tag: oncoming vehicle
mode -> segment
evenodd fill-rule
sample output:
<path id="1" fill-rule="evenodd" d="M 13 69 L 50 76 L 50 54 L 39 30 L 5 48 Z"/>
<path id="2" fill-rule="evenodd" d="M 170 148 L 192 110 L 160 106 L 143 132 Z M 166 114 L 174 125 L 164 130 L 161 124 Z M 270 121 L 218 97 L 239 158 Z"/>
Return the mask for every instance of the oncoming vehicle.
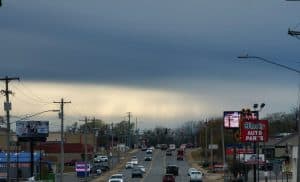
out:
<path id="1" fill-rule="evenodd" d="M 188 171 L 188 176 L 190 176 L 191 172 L 194 171 L 199 171 L 195 168 L 189 168 Z"/>
<path id="2" fill-rule="evenodd" d="M 152 154 L 153 152 L 153 150 L 149 148 L 148 150 L 147 148 L 146 154 Z"/>
<path id="3" fill-rule="evenodd" d="M 110 177 L 108 182 L 124 182 L 125 180 L 125 178 L 123 174 L 115 174 Z"/>
<path id="4" fill-rule="evenodd" d="M 203 174 L 199 171 L 191 171 L 190 176 L 190 182 L 202 182 L 202 180 Z"/>
<path id="5" fill-rule="evenodd" d="M 166 154 L 168 156 L 172 156 L 172 151 L 169 149 L 167 149 Z"/>
<path id="6" fill-rule="evenodd" d="M 171 144 L 170 143 L 169 148 L 171 151 L 175 151 L 176 149 L 176 145 L 175 144 Z"/>
<path id="7" fill-rule="evenodd" d="M 130 162 L 127 162 L 125 166 L 126 169 L 132 169 L 133 168 L 133 164 L 130 160 Z"/>

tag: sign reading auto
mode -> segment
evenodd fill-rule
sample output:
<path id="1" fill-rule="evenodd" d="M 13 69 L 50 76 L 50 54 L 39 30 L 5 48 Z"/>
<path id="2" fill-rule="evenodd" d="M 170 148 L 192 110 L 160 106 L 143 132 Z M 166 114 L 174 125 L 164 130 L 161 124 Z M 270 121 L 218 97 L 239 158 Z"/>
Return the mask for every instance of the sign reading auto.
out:
<path id="1" fill-rule="evenodd" d="M 268 141 L 268 121 L 266 120 L 245 120 L 241 122 L 240 130 L 241 134 L 240 136 L 241 142 L 264 142 Z"/>

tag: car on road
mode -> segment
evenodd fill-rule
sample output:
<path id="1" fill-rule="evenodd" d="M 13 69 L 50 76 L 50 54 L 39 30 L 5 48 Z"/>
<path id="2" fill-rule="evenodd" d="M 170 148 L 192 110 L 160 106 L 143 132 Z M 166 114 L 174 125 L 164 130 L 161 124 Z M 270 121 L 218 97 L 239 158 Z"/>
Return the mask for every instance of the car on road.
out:
<path id="1" fill-rule="evenodd" d="M 138 159 L 133 159 L 130 161 L 134 164 L 132 165 L 137 165 L 138 163 Z"/>
<path id="2" fill-rule="evenodd" d="M 125 178 L 123 174 L 115 174 L 110 177 L 108 182 L 125 182 Z"/>
<path id="3" fill-rule="evenodd" d="M 168 145 L 166 144 L 161 144 L 161 150 L 167 150 L 168 149 Z"/>
<path id="4" fill-rule="evenodd" d="M 175 144 L 171 144 L 170 143 L 169 148 L 171 151 L 175 151 L 176 149 L 176 145 Z"/>
<path id="5" fill-rule="evenodd" d="M 131 173 L 132 178 L 138 177 L 142 178 L 143 177 L 143 173 L 141 169 L 137 167 L 136 167 L 132 169 L 132 175 Z"/>
<path id="6" fill-rule="evenodd" d="M 188 171 L 188 176 L 190 176 L 191 172 L 194 171 L 199 171 L 195 168 L 189 168 Z"/>
<path id="7" fill-rule="evenodd" d="M 203 175 L 204 174 L 199 171 L 191 171 L 190 176 L 190 182 L 202 182 Z"/>
<path id="8" fill-rule="evenodd" d="M 137 168 L 139 168 L 143 173 L 147 172 L 144 170 L 146 170 L 144 166 L 142 165 L 138 165 Z"/>
<path id="9" fill-rule="evenodd" d="M 179 172 L 178 173 L 179 169 L 176 165 L 168 165 L 166 168 L 166 174 L 173 174 L 174 176 L 178 176 Z"/>
<path id="10" fill-rule="evenodd" d="M 134 166 L 132 162 L 132 161 L 128 162 L 127 162 L 125 166 L 126 169 L 132 169 Z"/>
<path id="11" fill-rule="evenodd" d="M 98 156 L 94 158 L 94 161 L 95 163 L 106 162 L 108 161 L 108 157 L 106 156 Z"/>
<path id="12" fill-rule="evenodd" d="M 141 149 L 141 151 L 146 151 L 147 150 L 146 146 L 143 146 Z"/>
<path id="13" fill-rule="evenodd" d="M 178 151 L 177 149 L 177 160 L 183 160 L 184 156 L 184 150 L 183 149 L 179 149 Z"/>
<path id="14" fill-rule="evenodd" d="M 144 160 L 147 161 L 152 161 L 152 156 L 148 155 L 144 157 Z"/>
<path id="15" fill-rule="evenodd" d="M 152 154 L 153 152 L 153 150 L 149 148 L 148 150 L 147 148 L 146 154 Z"/>
<path id="16" fill-rule="evenodd" d="M 166 155 L 168 156 L 172 156 L 172 151 L 169 149 L 166 150 Z"/>
<path id="17" fill-rule="evenodd" d="M 175 182 L 175 178 L 173 174 L 165 174 L 163 177 L 162 182 Z"/>

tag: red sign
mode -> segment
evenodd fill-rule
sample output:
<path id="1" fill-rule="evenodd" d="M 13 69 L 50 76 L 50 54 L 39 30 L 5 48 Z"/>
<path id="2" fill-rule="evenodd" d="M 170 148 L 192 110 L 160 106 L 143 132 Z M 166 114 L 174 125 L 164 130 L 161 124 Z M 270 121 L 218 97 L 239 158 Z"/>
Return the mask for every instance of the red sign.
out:
<path id="1" fill-rule="evenodd" d="M 252 148 L 247 148 L 249 149 L 243 148 L 236 148 L 236 154 L 253 154 L 254 152 Z M 226 155 L 233 155 L 234 153 L 234 148 L 226 148 Z"/>
<path id="2" fill-rule="evenodd" d="M 268 121 L 266 120 L 246 120 L 241 122 L 240 130 L 241 134 L 240 139 L 241 142 L 264 142 L 268 141 Z"/>

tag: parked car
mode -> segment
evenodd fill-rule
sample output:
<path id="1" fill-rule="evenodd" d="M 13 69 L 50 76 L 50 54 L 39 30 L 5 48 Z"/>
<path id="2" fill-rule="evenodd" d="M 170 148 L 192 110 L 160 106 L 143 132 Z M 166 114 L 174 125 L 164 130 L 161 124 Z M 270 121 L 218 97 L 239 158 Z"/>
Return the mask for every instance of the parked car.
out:
<path id="1" fill-rule="evenodd" d="M 92 165 L 91 172 L 92 174 L 101 175 L 102 172 L 101 167 L 100 165 L 94 165 L 93 167 Z"/>
<path id="2" fill-rule="evenodd" d="M 125 180 L 125 178 L 123 174 L 115 174 L 110 177 L 108 182 L 124 182 Z"/>
<path id="3" fill-rule="evenodd" d="M 199 171 L 191 171 L 190 176 L 190 182 L 202 182 L 203 174 Z"/>
<path id="4" fill-rule="evenodd" d="M 173 174 L 165 174 L 163 177 L 162 182 L 175 182 L 175 178 Z"/>
<path id="5" fill-rule="evenodd" d="M 147 161 L 152 161 L 152 156 L 148 155 L 144 157 L 144 160 Z"/>
<path id="6" fill-rule="evenodd" d="M 128 162 L 127 162 L 125 166 L 126 169 L 132 169 L 134 166 L 132 161 Z"/>
<path id="7" fill-rule="evenodd" d="M 168 165 L 166 168 L 166 174 L 173 174 L 174 176 L 178 176 L 179 172 L 177 171 L 179 171 L 177 166 L 175 165 Z"/>
<path id="8" fill-rule="evenodd" d="M 143 173 L 140 168 L 136 167 L 132 169 L 132 178 L 137 177 L 143 178 L 141 177 L 143 177 Z"/>
<path id="9" fill-rule="evenodd" d="M 71 160 L 67 161 L 66 161 L 64 165 L 67 166 L 75 166 L 75 163 L 78 161 L 74 159 Z"/>
<path id="10" fill-rule="evenodd" d="M 103 162 L 99 164 L 101 171 L 104 172 L 108 171 L 110 168 L 107 162 Z"/>
<path id="11" fill-rule="evenodd" d="M 98 156 L 94 158 L 94 162 L 96 163 L 103 162 L 107 162 L 108 161 L 108 157 L 106 156 Z"/>

